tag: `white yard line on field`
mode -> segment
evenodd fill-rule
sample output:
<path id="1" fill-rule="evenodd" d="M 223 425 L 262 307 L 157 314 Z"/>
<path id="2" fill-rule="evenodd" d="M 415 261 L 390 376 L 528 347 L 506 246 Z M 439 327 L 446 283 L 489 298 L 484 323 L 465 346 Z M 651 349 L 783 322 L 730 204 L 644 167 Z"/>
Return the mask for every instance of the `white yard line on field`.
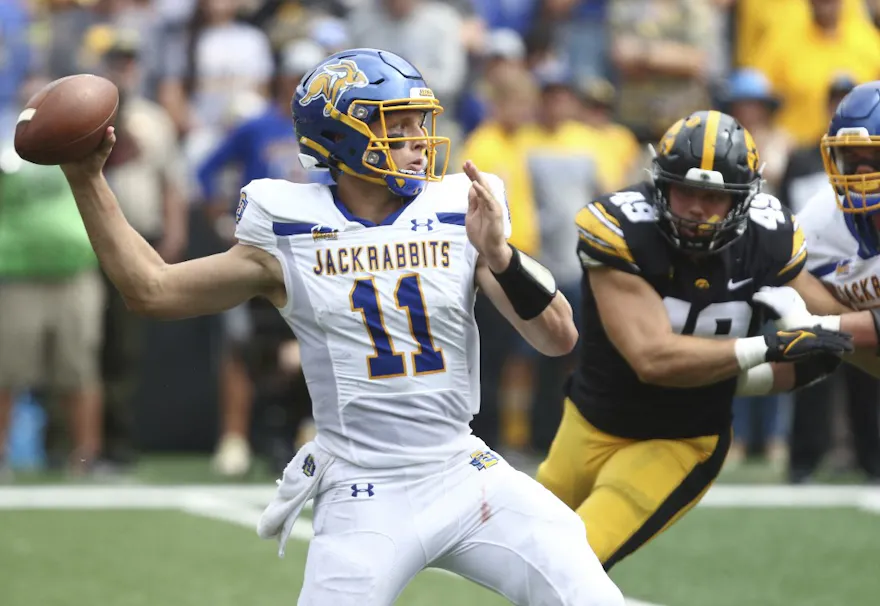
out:
<path id="1" fill-rule="evenodd" d="M 44 485 L 40 486 L 12 486 L 0 487 L 0 510 L 66 509 L 87 510 L 118 509 L 172 509 L 234 524 L 255 530 L 263 505 L 271 499 L 275 489 L 270 486 L 232 485 L 146 486 L 142 485 L 110 486 L 96 486 Z M 291 535 L 292 539 L 307 542 L 314 536 L 311 521 L 306 518 L 300 518 L 295 522 Z M 626 606 L 661 606 L 661 605 L 627 597 Z M 463 580 L 460 576 L 442 569 L 428 568 L 429 573 L 441 574 Z"/>
<path id="2" fill-rule="evenodd" d="M 122 486 L 86 485 L 54 485 L 20 486 L 0 486 L 0 509 L 135 509 L 180 508 L 185 494 L 188 503 L 198 496 L 209 498 L 211 503 L 248 505 L 260 510 L 274 496 L 274 486 L 232 485 L 191 485 L 169 486 L 130 485 Z M 843 486 L 715 485 L 707 494 L 698 506 L 713 508 L 803 508 L 854 507 L 870 511 L 880 512 L 880 487 L 866 486 Z M 305 508 L 311 510 L 311 502 Z"/>
<path id="3" fill-rule="evenodd" d="M 37 509 L 174 509 L 255 529 L 263 506 L 274 496 L 274 486 L 229 485 L 146 486 L 142 485 L 108 486 L 82 485 L 44 485 L 40 486 L 0 486 L 0 509 L 30 510 Z M 856 486 L 817 486 L 715 485 L 698 506 L 709 508 L 807 508 L 852 507 L 880 515 L 880 487 Z M 308 542 L 313 536 L 311 521 L 304 518 L 296 522 L 291 537 L 296 540 Z M 661 606 L 648 602 L 627 598 L 627 606 Z M 431 572 L 459 576 L 432 567 Z"/>
<path id="4" fill-rule="evenodd" d="M 184 494 L 178 509 L 190 514 L 228 522 L 255 530 L 261 514 L 261 509 L 245 503 L 223 500 L 209 494 L 192 492 Z M 300 517 L 294 524 L 290 538 L 307 542 L 313 538 L 314 534 L 310 520 Z"/>
<path id="5" fill-rule="evenodd" d="M 261 508 L 274 496 L 274 487 L 242 485 L 230 486 L 195 485 L 189 486 L 161 486 L 133 485 L 119 486 L 91 485 L 58 485 L 16 486 L 0 486 L 0 509 L 138 509 L 177 508 L 184 494 L 205 494 L 217 499 L 252 504 Z"/>
<path id="6" fill-rule="evenodd" d="M 871 509 L 865 505 L 880 498 L 880 487 L 870 486 L 831 485 L 809 486 L 765 485 L 714 485 L 697 507 L 746 508 L 809 508 L 854 507 L 862 509 Z"/>
<path id="7" fill-rule="evenodd" d="M 255 528 L 261 512 L 255 509 L 239 504 L 231 504 L 203 493 L 192 493 L 185 496 L 187 503 L 180 508 L 184 511 L 191 514 L 232 523 L 251 528 Z M 299 518 L 294 524 L 291 534 L 291 539 L 308 542 L 314 536 L 311 521 L 307 519 Z M 658 604 L 630 598 L 626 598 L 626 606 L 663 606 Z M 441 574 L 462 580 L 466 580 L 454 573 L 439 568 L 427 568 L 426 572 Z"/>

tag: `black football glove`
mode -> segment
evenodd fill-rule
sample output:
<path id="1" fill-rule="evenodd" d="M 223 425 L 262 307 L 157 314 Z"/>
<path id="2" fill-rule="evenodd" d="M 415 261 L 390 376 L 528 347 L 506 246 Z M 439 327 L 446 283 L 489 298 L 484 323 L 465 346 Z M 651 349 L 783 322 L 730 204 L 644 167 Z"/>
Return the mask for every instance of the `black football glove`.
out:
<path id="1" fill-rule="evenodd" d="M 830 354 L 836 356 L 852 352 L 854 348 L 851 334 L 824 329 L 818 325 L 811 328 L 803 328 L 786 331 L 780 331 L 765 336 L 765 342 L 768 348 L 766 355 L 766 362 L 797 362 L 814 356 Z"/>
<path id="2" fill-rule="evenodd" d="M 793 389 L 798 389 L 811 386 L 823 380 L 835 371 L 842 361 L 837 355 L 827 354 L 819 354 L 797 362 L 793 364 L 795 376 L 795 380 Z"/>

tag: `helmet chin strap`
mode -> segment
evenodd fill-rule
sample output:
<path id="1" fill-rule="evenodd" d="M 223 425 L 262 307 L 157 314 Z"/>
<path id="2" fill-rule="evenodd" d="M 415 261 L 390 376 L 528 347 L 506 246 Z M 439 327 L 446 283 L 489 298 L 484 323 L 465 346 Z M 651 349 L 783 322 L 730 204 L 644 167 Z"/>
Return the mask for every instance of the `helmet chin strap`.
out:
<path id="1" fill-rule="evenodd" d="M 427 181 L 419 179 L 410 179 L 397 175 L 385 175 L 385 181 L 390 191 L 396 195 L 406 198 L 415 197 L 423 192 L 428 183 Z"/>

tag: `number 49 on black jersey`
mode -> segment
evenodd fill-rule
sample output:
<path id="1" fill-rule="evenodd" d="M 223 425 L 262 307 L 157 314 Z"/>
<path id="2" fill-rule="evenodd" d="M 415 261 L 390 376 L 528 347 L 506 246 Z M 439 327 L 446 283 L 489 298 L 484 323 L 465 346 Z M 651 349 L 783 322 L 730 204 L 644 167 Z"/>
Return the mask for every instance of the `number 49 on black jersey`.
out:
<path id="1" fill-rule="evenodd" d="M 578 254 L 584 267 L 583 289 L 584 293 L 581 362 L 566 391 L 588 421 L 606 433 L 631 438 L 682 438 L 718 434 L 729 430 L 736 379 L 698 388 L 669 388 L 643 383 L 606 336 L 589 282 L 589 270 L 605 266 L 644 278 L 663 299 L 673 330 L 679 334 L 713 338 L 737 338 L 757 335 L 766 321 L 761 311 L 752 308 L 750 301 L 754 293 L 763 286 L 781 286 L 793 280 L 803 268 L 807 253 L 804 236 L 792 215 L 772 195 L 760 194 L 753 199 L 745 233 L 722 251 L 699 258 L 683 254 L 668 243 L 656 225 L 652 185 L 644 183 L 590 202 L 576 217 L 579 234 Z"/>

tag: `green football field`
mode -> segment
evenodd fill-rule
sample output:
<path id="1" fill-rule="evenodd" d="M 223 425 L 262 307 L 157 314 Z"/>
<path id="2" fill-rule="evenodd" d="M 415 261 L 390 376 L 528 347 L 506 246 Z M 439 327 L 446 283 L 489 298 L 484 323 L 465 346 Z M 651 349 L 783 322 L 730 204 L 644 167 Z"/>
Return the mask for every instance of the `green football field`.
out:
<path id="1" fill-rule="evenodd" d="M 311 526 L 307 516 L 296 525 L 285 559 L 277 558 L 275 543 L 258 539 L 254 529 L 262 506 L 272 494 L 273 482 L 247 484 L 155 485 L 139 481 L 125 485 L 94 485 L 26 483 L 0 487 L 0 603 L 4 606 L 147 606 L 172 604 L 182 606 L 295 605 Z M 672 606 L 843 606 L 880 604 L 880 489 L 842 486 L 791 488 L 779 485 L 716 485 L 700 506 L 669 531 L 613 570 L 613 576 L 633 604 Z M 437 571 L 425 571 L 408 587 L 398 604 L 411 606 L 446 605 L 500 605 L 508 602 L 458 577 Z"/>

